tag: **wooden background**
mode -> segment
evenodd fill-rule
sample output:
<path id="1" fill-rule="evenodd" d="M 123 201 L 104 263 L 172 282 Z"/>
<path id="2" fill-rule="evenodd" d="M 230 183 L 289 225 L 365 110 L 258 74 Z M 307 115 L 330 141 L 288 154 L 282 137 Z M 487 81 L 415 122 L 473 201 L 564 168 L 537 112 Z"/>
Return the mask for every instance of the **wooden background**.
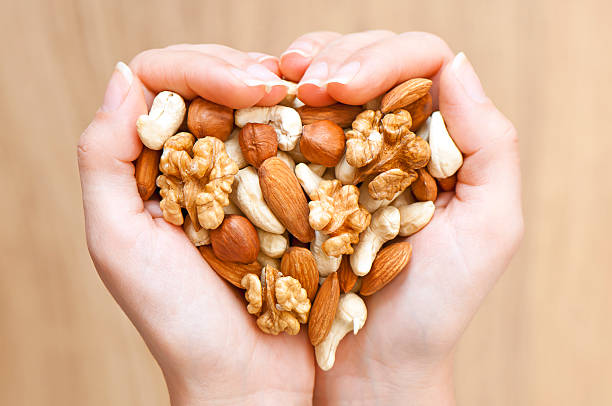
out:
<path id="1" fill-rule="evenodd" d="M 0 64 L 0 114 L 2 118 L 0 171 L 2 180 L 0 254 L 0 405 L 168 405 L 161 374 L 137 333 L 101 284 L 90 261 L 85 243 L 76 158 L 76 141 L 101 102 L 106 83 L 117 60 L 129 61 L 140 50 L 182 42 L 218 42 L 242 49 L 280 53 L 296 36 L 312 30 L 327 29 L 348 32 L 374 28 L 431 31 L 446 39 L 453 49 L 467 52 L 491 97 L 518 127 L 521 139 L 526 234 L 521 250 L 472 323 L 459 346 L 456 369 L 457 397 L 461 405 L 612 405 L 612 306 L 611 211 L 612 95 L 611 3 L 607 1 L 520 0 L 461 1 L 239 1 L 1 0 L 0 21 L 2 60 Z"/>

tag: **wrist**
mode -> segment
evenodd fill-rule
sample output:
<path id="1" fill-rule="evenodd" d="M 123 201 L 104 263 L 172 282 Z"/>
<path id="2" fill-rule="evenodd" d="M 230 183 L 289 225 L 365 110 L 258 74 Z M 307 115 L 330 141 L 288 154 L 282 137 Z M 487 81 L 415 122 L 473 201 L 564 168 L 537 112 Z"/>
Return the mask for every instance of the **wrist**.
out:
<path id="1" fill-rule="evenodd" d="M 421 362 L 399 365 L 386 365 L 377 361 L 370 360 L 358 366 L 351 371 L 334 374 L 333 369 L 329 372 L 317 371 L 314 399 L 314 405 L 326 405 L 347 404 L 356 405 L 385 404 L 392 405 L 409 404 L 413 406 L 427 405 L 432 406 L 450 406 L 455 405 L 453 378 L 453 361 L 451 356 L 447 359 L 437 363 Z"/>
<path id="2" fill-rule="evenodd" d="M 277 388 L 263 388 L 260 390 L 251 392 L 245 389 L 243 385 L 237 380 L 234 385 L 222 384 L 221 383 L 201 382 L 189 384 L 180 383 L 166 379 L 170 400 L 171 406 L 190 406 L 235 405 L 239 404 L 252 405 L 266 405 L 287 404 L 305 406 L 312 405 L 312 390 L 307 392 L 301 392 L 289 391 Z"/>

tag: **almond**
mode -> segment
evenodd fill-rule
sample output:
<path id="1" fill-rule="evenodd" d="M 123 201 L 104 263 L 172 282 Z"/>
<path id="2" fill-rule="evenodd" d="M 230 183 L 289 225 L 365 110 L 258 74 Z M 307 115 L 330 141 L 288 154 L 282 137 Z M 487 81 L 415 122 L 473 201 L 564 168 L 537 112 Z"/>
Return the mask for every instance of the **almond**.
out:
<path id="1" fill-rule="evenodd" d="M 457 180 L 457 176 L 458 175 L 454 174 L 448 178 L 436 179 L 440 188 L 444 191 L 447 192 L 453 191 L 455 188 Z"/>
<path id="2" fill-rule="evenodd" d="M 309 220 L 309 209 L 307 201 L 303 191 L 294 173 L 282 159 L 276 157 L 272 157 L 264 161 L 260 167 L 258 172 L 260 185 L 264 199 L 270 209 L 278 219 L 287 229 L 293 235 L 302 242 L 311 242 L 314 238 L 314 230 L 310 227 Z"/>
<path id="3" fill-rule="evenodd" d="M 339 281 L 340 288 L 343 293 L 347 293 L 351 291 L 355 285 L 359 277 L 353 272 L 350 264 L 348 255 L 344 255 L 341 262 L 339 269 L 337 272 Z"/>
<path id="4" fill-rule="evenodd" d="M 306 290 L 309 300 L 313 300 L 317 291 L 319 278 L 319 275 L 314 257 L 309 249 L 298 247 L 290 247 L 285 253 L 282 258 L 280 268 L 281 271 L 284 276 L 290 276 L 298 280 L 303 288 Z"/>
<path id="5" fill-rule="evenodd" d="M 432 113 L 433 111 L 433 104 L 431 94 L 427 93 L 425 96 L 412 103 L 404 108 L 406 110 L 410 113 L 412 121 L 411 131 L 416 132 Z"/>
<path id="6" fill-rule="evenodd" d="M 355 106 L 337 103 L 333 105 L 322 107 L 303 106 L 296 109 L 300 116 L 304 126 L 322 120 L 329 120 L 343 128 L 350 127 L 355 118 L 362 110 L 360 106 Z"/>
<path id="7" fill-rule="evenodd" d="M 241 130 L 239 134 L 239 144 L 243 155 L 246 161 L 257 169 L 265 159 L 276 156 L 278 144 L 276 132 L 272 126 L 266 124 L 254 123 L 247 123 Z"/>
<path id="8" fill-rule="evenodd" d="M 401 242 L 391 244 L 379 251 L 373 263 L 370 271 L 362 280 L 362 285 L 359 293 L 364 296 L 369 296 L 381 289 L 390 282 L 405 268 L 409 261 L 411 256 L 412 248 L 410 242 Z"/>
<path id="9" fill-rule="evenodd" d="M 304 126 L 300 142 L 300 150 L 306 159 L 313 163 L 322 165 L 326 167 L 335 167 L 342 157 L 344 153 L 345 143 L 345 135 L 342 128 L 330 120 L 321 120 Z"/>
<path id="10" fill-rule="evenodd" d="M 336 314 L 340 294 L 340 290 L 337 273 L 333 271 L 325 280 L 319 289 L 311 308 L 310 318 L 308 328 L 308 334 L 312 345 L 315 346 L 322 342 L 329 332 Z"/>
<path id="11" fill-rule="evenodd" d="M 252 263 L 256 260 L 260 246 L 260 242 L 257 232 L 254 227 L 248 219 L 239 215 L 227 215 L 224 219 L 221 225 L 217 228 L 210 231 L 210 239 L 212 247 L 216 257 L 223 261 L 228 261 L 246 264 Z"/>
<path id="12" fill-rule="evenodd" d="M 384 114 L 404 107 L 416 101 L 427 94 L 432 84 L 431 80 L 423 78 L 417 78 L 408 80 L 396 86 L 384 95 L 381 101 L 381 110 Z"/>
<path id="13" fill-rule="evenodd" d="M 424 169 L 418 169 L 417 171 L 419 176 L 411 185 L 411 189 L 414 196 L 418 201 L 435 201 L 437 197 L 437 187 L 436 180 Z"/>
<path id="14" fill-rule="evenodd" d="M 198 138 L 203 138 L 207 136 L 212 136 L 220 139 L 225 142 L 232 131 L 234 123 L 234 114 L 233 109 L 209 101 L 201 98 L 197 98 L 191 102 L 188 111 L 187 126 L 192 134 Z"/>
<path id="15" fill-rule="evenodd" d="M 241 281 L 244 275 L 248 273 L 252 273 L 258 275 L 261 273 L 261 265 L 257 262 L 253 262 L 249 264 L 242 264 L 223 261 L 216 257 L 211 246 L 200 246 L 199 249 L 201 254 L 206 261 L 216 273 L 233 285 L 239 288 L 242 288 Z"/>
<path id="16" fill-rule="evenodd" d="M 135 162 L 135 176 L 139 194 L 143 200 L 148 200 L 152 195 L 155 190 L 156 184 L 156 179 L 159 172 L 159 166 L 162 150 L 153 150 L 143 146 L 142 152 Z"/>

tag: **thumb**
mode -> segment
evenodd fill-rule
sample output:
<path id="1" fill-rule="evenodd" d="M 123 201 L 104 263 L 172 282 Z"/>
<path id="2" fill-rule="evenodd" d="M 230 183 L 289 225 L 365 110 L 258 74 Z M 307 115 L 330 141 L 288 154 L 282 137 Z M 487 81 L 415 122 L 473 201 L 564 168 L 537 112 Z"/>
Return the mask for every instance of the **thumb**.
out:
<path id="1" fill-rule="evenodd" d="M 473 241 L 475 236 L 480 236 L 510 247 L 509 252 L 513 253 L 522 235 L 521 190 L 517 133 L 512 124 L 493 104 L 486 96 L 479 80 L 472 66 L 463 53 L 459 53 L 444 70 L 440 79 L 440 109 L 450 134 L 458 147 L 464 155 L 464 164 L 458 173 L 455 199 L 449 203 L 448 209 L 461 212 L 450 215 L 457 228 Z"/>
<path id="2" fill-rule="evenodd" d="M 115 67 L 106 91 L 102 107 L 98 110 L 93 121 L 80 137 L 77 153 L 86 223 L 89 228 L 95 222 L 95 226 L 105 228 L 112 225 L 127 224 L 126 220 L 129 215 L 143 211 L 144 207 L 137 190 L 132 161 L 137 158 L 142 148 L 135 125 L 138 116 L 147 113 L 147 107 L 142 86 L 126 64 L 119 62 Z"/>

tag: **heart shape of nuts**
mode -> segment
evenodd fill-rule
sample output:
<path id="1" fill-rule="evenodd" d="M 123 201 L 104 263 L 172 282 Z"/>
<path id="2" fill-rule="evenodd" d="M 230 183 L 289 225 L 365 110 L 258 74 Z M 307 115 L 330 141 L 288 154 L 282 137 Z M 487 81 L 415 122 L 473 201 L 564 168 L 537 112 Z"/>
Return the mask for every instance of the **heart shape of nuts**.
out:
<path id="1" fill-rule="evenodd" d="M 145 146 L 135 165 L 138 189 L 143 200 L 149 199 L 158 187 L 161 198 L 160 205 L 165 221 L 184 228 L 185 233 L 214 271 L 235 287 L 245 290 L 246 311 L 255 316 L 257 326 L 266 334 L 298 334 L 301 324 L 308 323 L 308 333 L 319 367 L 326 371 L 334 365 L 336 347 L 349 330 L 356 334 L 366 323 L 367 309 L 362 296 L 369 296 L 384 288 L 408 265 L 412 251 L 411 243 L 395 238 L 409 236 L 423 229 L 432 219 L 439 187 L 444 191 L 454 191 L 457 173 L 464 159 L 449 134 L 440 112 L 433 112 L 430 79 L 416 78 L 402 83 L 363 106 L 336 104 L 325 107 L 306 106 L 295 97 L 297 84 L 288 82 L 288 96 L 277 106 L 248 108 L 236 110 L 199 98 L 187 102 L 178 94 L 164 90 L 156 96 L 149 114 L 141 116 L 136 123 L 139 136 Z M 181 131 L 186 120 L 188 131 Z"/>

